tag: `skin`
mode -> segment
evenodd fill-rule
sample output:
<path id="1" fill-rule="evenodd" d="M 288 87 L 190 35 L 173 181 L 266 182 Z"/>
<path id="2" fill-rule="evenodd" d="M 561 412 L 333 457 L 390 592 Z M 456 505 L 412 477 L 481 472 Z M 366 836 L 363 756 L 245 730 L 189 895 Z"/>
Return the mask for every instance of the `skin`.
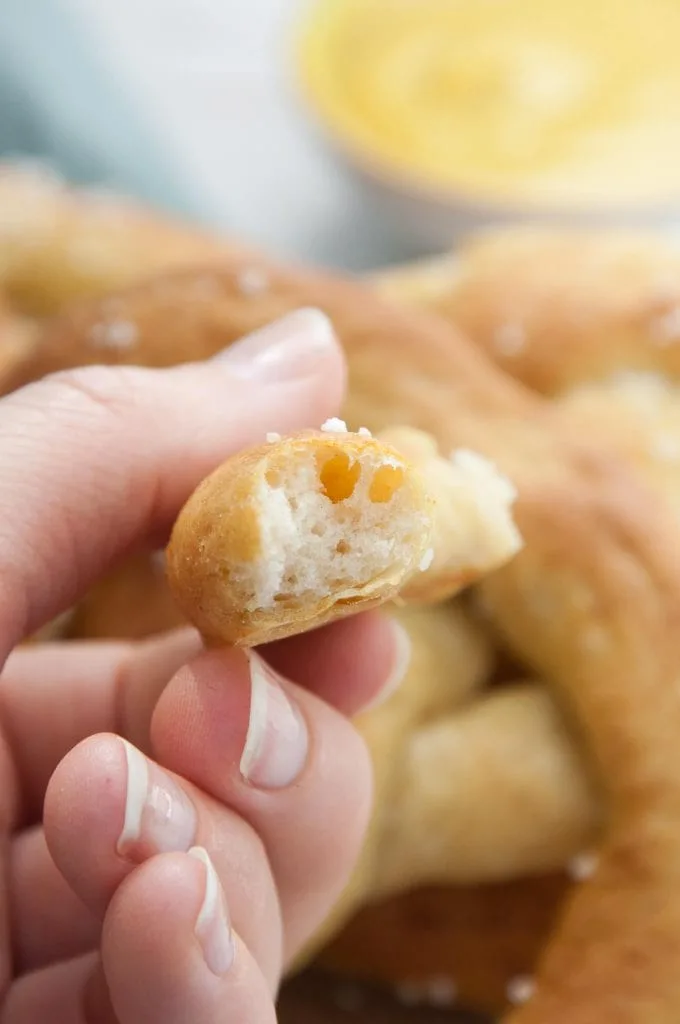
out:
<path id="1" fill-rule="evenodd" d="M 283 968 L 319 923 L 351 872 L 370 810 L 371 784 L 368 756 L 348 717 L 376 698 L 395 667 L 396 649 L 390 621 L 375 611 L 261 652 L 283 674 L 281 685 L 304 717 L 310 740 L 306 762 L 294 785 L 269 791 L 244 782 L 238 769 L 248 722 L 250 691 L 247 660 L 240 651 L 206 651 L 191 628 L 140 643 L 71 644 L 15 649 L 19 641 L 74 601 L 119 558 L 143 543 L 162 543 L 184 500 L 201 478 L 228 455 L 273 429 L 288 431 L 313 425 L 338 412 L 345 368 L 331 333 L 294 372 L 273 383 L 235 373 L 228 360 L 158 371 L 96 367 L 51 377 L 0 401 L 0 656 L 5 664 L 0 683 L 0 1024 L 27 1024 L 48 1018 L 60 1024 L 222 1024 L 264 1024 L 275 1021 L 274 999 Z M 217 871 L 234 933 L 236 956 L 231 969 L 218 976 L 207 967 L 194 929 L 205 892 L 206 868 L 186 851 L 146 852 L 132 860 L 115 850 L 124 815 L 127 771 L 122 736 L 169 774 L 195 806 L 197 826 L 193 844 L 206 848 Z M 304 319 L 289 326 L 298 335 L 306 330 Z"/>

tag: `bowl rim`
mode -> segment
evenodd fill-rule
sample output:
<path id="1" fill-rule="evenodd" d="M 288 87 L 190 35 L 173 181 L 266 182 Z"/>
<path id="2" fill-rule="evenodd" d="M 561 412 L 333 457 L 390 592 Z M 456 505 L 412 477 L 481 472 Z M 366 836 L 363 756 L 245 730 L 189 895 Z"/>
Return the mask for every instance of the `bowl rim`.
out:
<path id="1" fill-rule="evenodd" d="M 323 0 L 305 0 L 292 27 L 289 60 L 289 86 L 297 106 L 316 135 L 335 155 L 373 184 L 389 190 L 404 201 L 424 203 L 433 209 L 484 214 L 490 217 L 523 219 L 529 216 L 538 219 L 572 218 L 576 221 L 599 220 L 626 222 L 658 220 L 667 222 L 680 214 L 680 191 L 675 199 L 668 197 L 656 203 L 645 200 L 608 202 L 603 198 L 589 203 L 565 200 L 548 201 L 525 198 L 499 197 L 464 186 L 449 187 L 432 184 L 412 173 L 402 170 L 389 160 L 369 151 L 335 124 L 325 109 L 304 69 L 301 53 L 302 37 L 308 29 L 311 12 Z"/>

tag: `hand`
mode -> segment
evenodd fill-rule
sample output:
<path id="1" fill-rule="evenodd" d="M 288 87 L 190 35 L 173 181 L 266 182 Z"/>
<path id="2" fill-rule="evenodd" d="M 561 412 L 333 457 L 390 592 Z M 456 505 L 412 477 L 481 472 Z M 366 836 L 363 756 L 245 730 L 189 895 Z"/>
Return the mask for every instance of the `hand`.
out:
<path id="1" fill-rule="evenodd" d="M 404 668 L 404 640 L 388 618 L 374 612 L 251 656 L 232 650 L 206 652 L 191 628 L 143 643 L 65 644 L 12 650 L 21 639 L 74 602 L 102 572 L 137 545 L 162 543 L 179 508 L 198 481 L 232 451 L 259 440 L 267 430 L 287 431 L 318 423 L 336 412 L 344 382 L 343 360 L 325 317 L 302 311 L 238 344 L 214 361 L 162 371 L 97 367 L 55 376 L 16 393 L 0 402 L 0 655 L 6 663 L 0 682 L 0 820 L 4 866 L 0 902 L 0 1024 L 111 1024 L 261 1024 L 275 1020 L 274 996 L 284 966 L 318 924 L 346 881 L 365 829 L 370 806 L 370 769 L 366 751 L 346 716 L 374 699 Z"/>

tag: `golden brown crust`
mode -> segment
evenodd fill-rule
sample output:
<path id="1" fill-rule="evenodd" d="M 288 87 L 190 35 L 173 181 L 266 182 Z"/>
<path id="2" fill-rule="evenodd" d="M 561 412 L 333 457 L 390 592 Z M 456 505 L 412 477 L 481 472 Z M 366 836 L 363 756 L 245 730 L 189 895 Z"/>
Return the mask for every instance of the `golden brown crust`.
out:
<path id="1" fill-rule="evenodd" d="M 459 601 L 434 606 L 402 608 L 395 612 L 411 639 L 411 659 L 404 681 L 388 702 L 359 716 L 355 721 L 369 748 L 375 772 L 375 810 L 363 852 L 341 900 L 303 955 L 305 960 L 363 905 L 423 886 L 495 882 L 533 872 L 559 871 L 596 841 L 602 815 L 598 792 L 581 765 L 580 754 L 548 692 L 535 684 L 511 683 L 483 693 L 496 659 L 489 637 Z"/>
<path id="2" fill-rule="evenodd" d="M 409 364 L 420 346 L 423 370 L 408 383 L 426 382 L 445 401 L 448 394 L 448 383 L 437 384 L 437 371 L 450 360 L 451 331 L 438 319 L 383 303 L 362 285 L 321 272 L 280 266 L 262 256 L 231 253 L 203 267 L 170 272 L 93 301 L 83 301 L 50 324 L 41 339 L 40 347 L 25 375 L 32 380 L 44 374 L 82 365 L 127 363 L 148 366 L 165 366 L 207 358 L 240 337 L 304 305 L 316 305 L 328 313 L 341 337 L 353 354 L 350 388 L 370 411 L 372 382 L 385 378 L 385 357 Z M 490 372 L 488 362 L 471 347 L 454 343 L 455 358 L 465 369 L 460 378 L 471 401 L 477 393 L 482 408 L 488 409 L 487 390 L 496 395 L 500 414 L 508 392 L 502 375 Z M 131 343 L 124 346 L 102 343 L 113 326 L 122 323 L 133 326 Z M 384 427 L 407 421 L 396 412 L 408 410 L 408 393 L 395 396 L 395 414 L 384 418 Z M 515 415 L 515 399 L 510 399 L 509 411 Z M 435 421 L 421 428 L 436 436 L 430 425 Z"/>
<path id="3" fill-rule="evenodd" d="M 161 270 L 218 257 L 228 244 L 201 230 L 153 213 L 130 200 L 102 192 L 68 189 L 60 179 L 44 169 L 22 165 L 0 164 L 0 285 L 5 289 L 16 308 L 32 315 L 51 315 L 63 309 L 75 299 L 103 294 Z"/>
<path id="4" fill-rule="evenodd" d="M 386 295 L 438 313 L 471 337 L 500 366 L 532 388 L 546 395 L 556 395 L 586 380 L 600 380 L 620 371 L 657 372 L 679 381 L 680 374 L 680 246 L 653 233 L 526 227 L 484 232 L 464 245 L 454 258 L 447 256 L 374 275 L 374 285 Z"/>
<path id="5" fill-rule="evenodd" d="M 27 317 L 19 316 L 12 312 L 10 306 L 0 303 L 0 395 L 7 393 L 12 387 L 21 369 L 31 358 L 38 342 L 40 330 L 37 322 Z"/>
<path id="6" fill-rule="evenodd" d="M 253 646 L 282 638 L 383 603 L 394 597 L 418 568 L 431 540 L 433 503 L 418 474 L 396 449 L 367 435 L 310 432 L 266 443 L 231 457 L 201 483 L 177 518 L 167 551 L 168 580 L 179 607 L 210 642 Z M 325 586 L 322 593 L 296 593 L 299 555 L 289 581 L 287 575 L 277 582 L 277 591 L 263 600 L 258 588 L 257 575 L 279 551 L 269 552 L 264 541 L 272 514 L 270 489 L 283 485 L 296 466 L 306 465 L 310 458 L 319 492 L 324 485 L 324 468 L 341 458 L 349 476 L 354 465 L 375 481 L 383 468 L 399 470 L 399 479 L 388 495 L 372 499 L 370 487 L 364 499 L 345 516 L 341 542 L 350 547 L 355 533 L 364 530 L 367 513 L 384 505 L 386 518 L 397 501 L 400 514 L 410 516 L 409 544 L 402 553 L 392 554 L 378 572 Z M 359 485 L 353 479 L 346 493 L 340 479 L 341 493 L 338 497 L 329 489 L 323 496 L 325 522 L 331 523 L 334 511 L 358 493 Z"/>
<path id="7" fill-rule="evenodd" d="M 177 607 L 167 585 L 163 558 L 157 552 L 152 555 L 142 554 L 130 558 L 97 583 L 74 609 L 68 624 L 67 636 L 73 639 L 142 639 L 186 625 L 186 620 Z"/>
<path id="8" fill-rule="evenodd" d="M 455 1004 L 497 1015 L 509 1010 L 514 981 L 532 978 L 540 952 L 555 925 L 559 907 L 572 885 L 565 872 L 499 883 L 419 889 L 362 909 L 318 958 L 325 967 L 352 977 L 384 981 L 407 1003 Z"/>

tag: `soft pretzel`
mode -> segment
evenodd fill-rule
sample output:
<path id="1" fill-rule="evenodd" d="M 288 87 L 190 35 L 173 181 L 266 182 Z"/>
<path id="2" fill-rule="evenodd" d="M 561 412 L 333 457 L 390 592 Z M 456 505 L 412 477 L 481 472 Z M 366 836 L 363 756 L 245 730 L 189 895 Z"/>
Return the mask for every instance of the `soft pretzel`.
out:
<path id="1" fill-rule="evenodd" d="M 70 190 L 54 172 L 37 164 L 19 163 L 0 165 L 0 284 L 18 310 L 33 315 L 54 314 L 74 299 L 85 296 L 100 295 L 162 269 L 217 258 L 227 243 L 214 238 L 208 233 L 151 212 L 130 200 L 102 191 Z M 118 343 L 124 347 L 122 335 Z"/>
<path id="2" fill-rule="evenodd" d="M 498 883 L 421 888 L 362 908 L 318 959 L 322 965 L 345 977 L 382 981 L 395 992 L 397 999 L 409 1005 L 440 1007 L 471 1007 L 496 1016 L 512 1009 L 513 1004 L 530 992 L 536 963 L 555 924 L 561 903 L 575 883 L 566 871 Z M 571 871 L 587 870 L 587 860 L 573 864 Z"/>
<path id="3" fill-rule="evenodd" d="M 305 961 L 361 907 L 422 886 L 494 882 L 527 872 L 559 871 L 597 841 L 601 812 L 599 795 L 548 692 L 532 683 L 509 684 L 488 693 L 482 693 L 494 657 L 489 638 L 458 602 L 427 607 L 400 609 L 395 613 L 411 638 L 412 656 L 405 680 L 388 702 L 355 719 L 372 755 L 375 777 L 375 811 L 363 852 L 341 901 L 302 956 Z M 405 980 L 397 963 L 391 978 Z"/>
<path id="4" fill-rule="evenodd" d="M 382 430 L 379 436 L 381 440 L 394 446 L 418 468 L 428 491 L 435 498 L 432 544 L 432 562 L 424 572 L 414 575 L 401 591 L 401 598 L 409 601 L 445 599 L 456 593 L 463 587 L 503 564 L 521 548 L 521 538 L 510 512 L 516 497 L 516 489 L 490 462 L 472 451 L 461 449 L 453 451 L 448 459 L 440 454 L 435 440 L 429 434 L 407 427 Z"/>
<path id="5" fill-rule="evenodd" d="M 618 230 L 562 229 L 514 226 L 505 230 L 487 231 L 469 240 L 457 253 L 378 273 L 372 277 L 374 287 L 394 301 L 411 303 L 436 312 L 465 332 L 510 374 L 545 395 L 556 395 L 585 381 L 601 381 L 621 371 L 655 372 L 677 381 L 680 374 L 680 246 L 653 233 Z"/>
<path id="6" fill-rule="evenodd" d="M 679 660 L 674 639 L 680 624 L 680 559 L 673 551 L 677 516 L 615 452 L 577 434 L 554 410 L 510 379 L 439 317 L 382 302 L 361 285 L 310 271 L 285 270 L 268 263 L 247 264 L 268 282 L 263 295 L 246 294 L 237 284 L 246 264 L 236 257 L 207 275 L 216 285 L 209 315 L 188 304 L 181 326 L 171 318 L 205 273 L 180 274 L 118 297 L 118 314 L 132 321 L 138 331 L 134 360 L 151 361 L 170 358 L 159 340 L 166 333 L 174 357 L 222 344 L 294 307 L 316 305 L 330 314 L 346 347 L 351 369 L 347 419 L 377 431 L 402 422 L 433 434 L 443 452 L 464 446 L 490 457 L 517 484 L 519 496 L 514 510 L 526 547 L 482 586 L 493 622 L 520 657 L 552 686 L 583 745 L 584 755 L 604 793 L 607 811 L 597 871 L 570 899 L 542 959 L 532 999 L 511 1018 L 514 1024 L 525 1024 L 674 1022 L 680 1010 L 680 980 L 671 954 L 680 940 L 680 906 L 675 898 L 680 857 L 680 775 L 676 761 L 676 737 L 680 724 Z M 102 309 L 89 309 L 58 327 L 70 360 L 88 350 L 86 327 L 96 325 Z M 41 354 L 50 359 L 49 343 Z"/>
<path id="7" fill-rule="evenodd" d="M 37 323 L 30 318 L 18 315 L 13 311 L 10 304 L 0 295 L 0 394 L 4 394 L 11 388 L 19 370 L 30 358 L 39 335 L 39 328 Z"/>
<path id="8" fill-rule="evenodd" d="M 167 552 L 168 579 L 178 604 L 206 638 L 215 642 L 252 646 L 287 636 L 391 599 L 414 573 L 426 568 L 431 556 L 434 504 L 421 479 L 397 450 L 365 435 L 311 432 L 290 437 L 279 438 L 231 457 L 203 481 L 185 505 L 173 529 Z"/>
<path id="9" fill-rule="evenodd" d="M 477 334 L 470 319 L 466 324 L 483 346 L 508 322 L 508 302 L 527 314 L 526 335 L 513 358 L 517 375 L 541 390 L 563 392 L 558 411 L 574 437 L 603 440 L 627 456 L 649 491 L 628 480 L 625 487 L 610 463 L 593 452 L 582 459 L 599 478 L 600 541 L 584 566 L 588 516 L 580 494 L 581 515 L 566 516 L 570 500 L 564 487 L 535 495 L 571 535 L 572 565 L 553 548 L 550 575 L 529 544 L 521 559 L 484 586 L 517 649 L 533 650 L 533 663 L 569 689 L 580 720 L 598 724 L 598 743 L 590 736 L 590 750 L 598 750 L 615 796 L 615 812 L 602 868 L 591 885 L 592 904 L 574 900 L 565 921 L 573 943 L 547 953 L 541 970 L 554 982 L 551 994 L 540 987 L 521 1020 L 568 1020 L 565 1004 L 577 1020 L 676 1020 L 679 993 L 665 967 L 663 950 L 676 932 L 674 833 L 677 829 L 677 782 L 671 770 L 674 699 L 675 657 L 673 636 L 677 625 L 677 565 L 673 549 L 673 519 L 677 514 L 677 410 L 674 390 L 667 381 L 627 375 L 611 380 L 623 370 L 651 370 L 675 377 L 673 282 L 678 280 L 674 249 L 650 238 L 644 244 L 578 235 L 565 236 L 537 233 L 502 235 L 479 243 L 476 256 L 462 268 L 462 284 L 452 284 L 450 314 L 458 321 L 458 310 L 481 310 L 483 290 L 488 304 Z M 589 970 L 583 969 L 577 943 L 592 934 L 592 911 L 619 926 L 619 939 L 607 945 L 602 938 Z M 533 594 L 533 608 L 516 600 L 517 586 Z M 622 993 L 620 963 L 625 956 L 632 967 Z M 638 927 L 638 943 L 623 939 L 624 929 Z M 615 677 L 624 690 L 610 691 L 604 680 Z M 639 715 L 634 734 L 620 726 Z M 659 267 L 667 269 L 665 289 L 660 289 Z M 587 1002 L 601 992 L 597 1013 Z M 596 383 L 577 386 L 591 375 Z M 578 965 L 575 981 L 568 964 Z M 565 616 L 567 595 L 573 605 Z"/>
<path id="10" fill-rule="evenodd" d="M 520 542 L 509 511 L 515 494 L 510 485 L 474 453 L 457 453 L 451 462 L 440 458 L 430 437 L 415 431 L 394 431 L 394 445 L 365 431 L 349 434 L 344 423 L 329 421 L 328 429 L 284 438 L 273 436 L 266 444 L 231 457 L 201 484 L 179 515 L 167 550 L 168 578 L 179 606 L 206 638 L 224 643 L 256 645 L 305 630 L 396 597 L 438 598 L 456 593 L 465 583 L 504 562 L 518 550 Z M 416 469 L 406 456 L 411 456 L 423 470 Z"/>
<path id="11" fill-rule="evenodd" d="M 164 559 L 161 551 L 150 554 L 140 553 L 127 560 L 93 586 L 73 610 L 68 623 L 67 635 L 72 638 L 85 639 L 141 639 L 185 625 L 186 620 L 177 607 L 167 585 Z"/>

